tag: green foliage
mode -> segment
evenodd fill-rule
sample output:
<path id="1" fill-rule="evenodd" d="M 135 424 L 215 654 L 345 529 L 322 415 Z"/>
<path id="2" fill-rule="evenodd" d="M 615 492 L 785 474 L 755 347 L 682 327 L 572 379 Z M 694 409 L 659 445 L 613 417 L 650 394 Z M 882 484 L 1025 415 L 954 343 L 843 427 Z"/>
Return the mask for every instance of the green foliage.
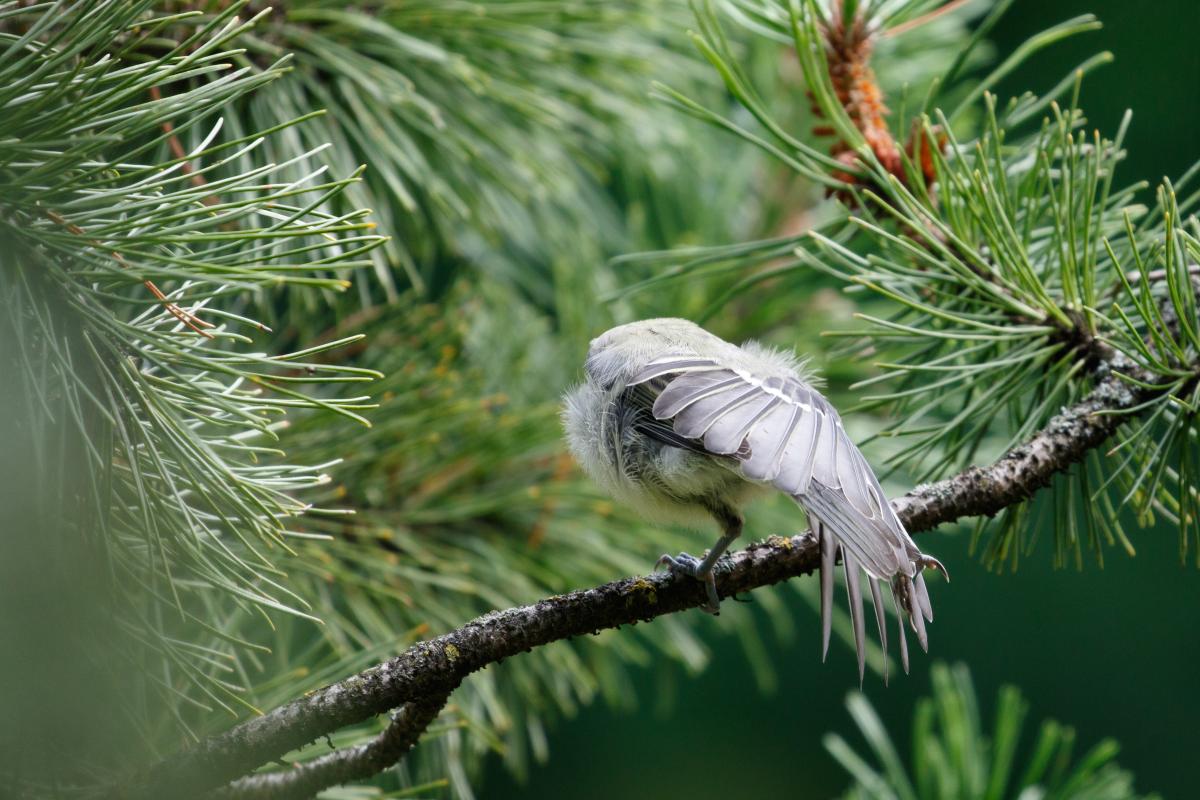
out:
<path id="1" fill-rule="evenodd" d="M 1178 200 L 1177 192 L 1187 187 L 1200 169 L 1199 163 L 1175 185 L 1167 181 L 1157 192 L 1157 205 L 1137 227 L 1127 213 L 1122 233 L 1105 239 L 1104 246 L 1120 282 L 1120 299 L 1112 304 L 1105 326 L 1110 342 L 1143 369 L 1161 377 L 1161 393 L 1148 403 L 1144 422 L 1132 426 L 1112 452 L 1124 452 L 1111 478 L 1123 494 L 1121 502 L 1130 504 L 1143 524 L 1150 525 L 1160 516 L 1178 528 L 1181 561 L 1195 540 L 1196 562 L 1200 565 L 1200 517 L 1197 513 L 1198 466 L 1195 446 L 1200 395 L 1195 366 L 1200 357 L 1200 321 L 1196 310 L 1197 262 L 1200 258 L 1200 225 L 1194 213 L 1200 191 Z"/>
<path id="2" fill-rule="evenodd" d="M 436 298 L 465 270 L 482 268 L 514 285 L 544 310 L 553 311 L 556 260 L 567 255 L 595 262 L 619 245 L 620 211 L 604 188 L 620 152 L 635 170 L 644 156 L 687 144 L 689 136 L 665 114 L 644 102 L 645 87 L 652 75 L 687 76 L 688 60 L 672 45 L 686 18 L 684 4 L 675 0 L 627 0 L 605 3 L 557 3 L 378 0 L 352 6 L 326 0 L 297 0 L 242 38 L 250 64 L 290 56 L 295 67 L 291 78 L 256 93 L 229 111 L 234 124 L 258 126 L 323 107 L 328 113 L 289 139 L 277 141 L 269 152 L 280 161 L 316 142 L 333 142 L 333 159 L 345 170 L 360 162 L 371 165 L 364 181 L 347 192 L 330 214 L 352 207 L 372 207 L 392 238 L 373 255 L 373 275 L 361 274 L 356 286 L 361 302 L 395 301 L 407 287 Z M 574 247 L 568 251 L 558 232 L 574 231 Z"/>
<path id="3" fill-rule="evenodd" d="M 57 547 L 92 552 L 110 575 L 92 602 L 110 601 L 121 635 L 99 645 L 114 650 L 150 648 L 157 662 L 147 668 L 157 691 L 210 712 L 244 703 L 229 676 L 240 650 L 263 646 L 230 636 L 224 621 L 236 609 L 268 615 L 280 612 L 311 617 L 311 605 L 282 579 L 294 536 L 293 521 L 308 505 L 295 494 L 326 481 L 323 465 L 286 462 L 277 446 L 286 414 L 317 408 L 361 423 L 367 397 L 305 392 L 308 384 L 336 387 L 377 378 L 371 370 L 323 362 L 320 355 L 358 339 L 355 335 L 290 352 L 268 353 L 269 328 L 237 312 L 252 296 L 283 285 L 342 291 L 348 283 L 336 273 L 360 267 L 380 240 L 357 210 L 331 217 L 315 208 L 343 192 L 356 176 L 279 180 L 281 165 L 267 163 L 215 177 L 213 172 L 296 123 L 284 121 L 254 136 L 221 139 L 221 123 L 211 124 L 185 159 L 165 156 L 170 122 L 180 130 L 198 126 L 210 113 L 281 76 L 283 63 L 258 72 L 231 67 L 232 43 L 247 30 L 231 6 L 149 62 L 130 56 L 176 18 L 150 16 L 150 4 L 89 1 L 33 6 L 24 27 L 0 33 L 0 240 L 0 313 L 5 373 L 17 378 L 3 413 L 17 416 L 28 452 L 14 445 L 9 454 L 28 457 L 29 479 L 41 483 L 25 502 L 40 506 L 27 533 L 29 556 L 54 560 Z M 67 504 L 86 508 L 75 523 L 58 514 Z M 314 248 L 333 246 L 337 254 L 314 261 Z M 1 13 L 11 20 L 18 9 L 10 2 Z"/>
<path id="4" fill-rule="evenodd" d="M 329 539 L 303 544 L 289 584 L 323 611 L 324 627 L 291 626 L 278 637 L 287 646 L 263 662 L 256 703 L 270 706 L 386 657 L 418 638 L 451 629 L 480 614 L 645 570 L 661 547 L 683 546 L 684 537 L 647 537 L 645 528 L 619 513 L 581 480 L 561 451 L 557 401 L 533 403 L 521 398 L 522 389 L 546 380 L 546 364 L 563 362 L 535 344 L 502 361 L 509 375 L 504 395 L 489 386 L 486 366 L 499 352 L 495 342 L 550 342 L 544 319 L 535 313 L 516 314 L 497 297 L 464 297 L 458 290 L 440 304 L 414 306 L 400 319 L 381 310 L 350 321 L 372 341 L 363 358 L 388 376 L 378 384 L 381 407 L 375 424 L 365 435 L 314 418 L 291 431 L 297 447 L 316 458 L 348 456 L 319 504 L 354 507 L 354 516 L 308 516 L 305 530 Z M 460 795 L 471 794 L 461 770 L 494 749 L 515 769 L 525 769 L 530 756 L 545 758 L 545 721 L 602 695 L 617 703 L 630 702 L 628 668 L 667 657 L 698 667 L 705 652 L 686 619 L 668 619 L 650 635 L 647 629 L 545 648 L 476 676 L 455 693 L 449 719 L 466 728 L 468 742 L 455 727 L 449 731 L 455 747 L 423 748 L 413 756 L 422 777 L 450 774 Z M 317 664 L 319 669 L 280 684 L 277 676 L 297 665 Z M 247 615 L 245 636 L 263 625 Z"/>
<path id="5" fill-rule="evenodd" d="M 118 702 L 146 729 L 148 749 L 228 725 L 230 717 L 279 703 L 485 611 L 645 569 L 662 548 L 684 548 L 683 536 L 658 535 L 604 504 L 560 456 L 557 398 L 587 337 L 611 320 L 609 309 L 585 299 L 616 284 L 602 259 L 628 242 L 703 241 L 754 232 L 759 207 L 737 199 L 757 174 L 757 159 L 646 101 L 643 75 L 689 61 L 670 49 L 671 4 L 462 4 L 451 26 L 444 6 L 391 3 L 377 16 L 318 3 L 289 5 L 285 17 L 238 19 L 251 5 L 174 4 L 175 14 L 153 17 L 153 3 L 93 2 L 4 8 L 4 179 L 6 344 L 21 381 L 11 412 L 40 421 L 24 433 L 40 475 L 53 474 L 79 448 L 87 511 L 74 532 L 100 543 L 100 593 L 113 581 L 122 634 L 103 646 L 119 654 L 114 672 L 143 678 L 163 696 L 163 705 L 138 700 L 144 685 Z M 629 703 L 627 668 L 664 653 L 695 670 L 706 656 L 688 620 L 672 620 L 665 635 L 611 638 L 554 648 L 473 681 L 403 781 L 409 785 L 450 777 L 459 796 L 471 794 L 465 770 L 489 749 L 501 749 L 514 769 L 545 755 L 544 720 L 602 693 L 615 703 Z M 79 489 L 66 472 L 32 527 L 40 531 Z M 386 249 L 358 207 L 378 207 L 403 239 Z M 336 395 L 337 384 L 380 379 L 370 390 L 384 404 L 361 425 L 371 399 Z M 357 276 L 360 312 L 335 298 Z M 683 170 L 666 155 L 688 153 L 701 168 Z M 355 154 L 373 163 L 367 182 L 358 181 Z M 154 756 L 131 750 L 109 768 Z M 365 729 L 339 734 L 339 742 L 361 741 Z M 326 181 L 326 161 L 348 177 Z M 347 454 L 332 484 L 324 473 Z M 420 305 L 420 285 L 439 305 Z"/>
<path id="6" fill-rule="evenodd" d="M 302 64 L 290 78 L 227 108 L 232 118 L 262 119 L 316 101 L 332 111 L 303 129 L 371 162 L 366 179 L 346 196 L 395 217 L 400 261 L 417 266 L 409 281 L 358 274 L 360 312 L 318 302 L 310 291 L 269 302 L 289 331 L 320 331 L 319 341 L 366 332 L 369 346 L 352 350 L 356 366 L 387 375 L 371 388 L 380 403 L 369 430 L 312 417 L 289 429 L 291 450 L 318 464 L 345 457 L 326 493 L 306 496 L 319 506 L 343 506 L 355 514 L 309 516 L 287 584 L 322 611 L 322 627 L 240 614 L 228 624 L 241 638 L 273 640 L 272 653 L 244 662 L 244 680 L 257 707 L 269 707 L 482 613 L 646 569 L 663 549 L 694 547 L 695 537 L 651 529 L 599 496 L 562 456 L 557 404 L 591 335 L 619 318 L 643 312 L 627 302 L 610 308 L 593 300 L 618 281 L 603 259 L 625 248 L 756 235 L 767 203 L 741 200 L 761 176 L 761 159 L 645 98 L 649 73 L 674 75 L 716 100 L 722 96 L 685 73 L 704 75 L 674 49 L 681 3 L 538 4 L 473 3 L 479 25 L 447 26 L 441 14 L 418 13 L 411 4 L 385 4 L 390 34 L 373 18 L 322 12 L 311 18 L 304 3 L 248 40 L 252 50 L 288 34 Z M 456 694 L 441 736 L 415 753 L 403 785 L 448 775 L 458 796 L 471 794 L 469 779 L 482 754 L 498 750 L 515 771 L 546 755 L 546 722 L 600 696 L 617 705 L 631 703 L 629 668 L 667 657 L 694 671 L 707 659 L 691 619 L 671 619 L 654 635 L 606 637 L 546 649 L 474 678 Z M 399 103 L 360 83 L 342 60 L 321 58 L 327 44 L 383 86 L 412 81 L 428 103 Z M 393 193 L 389 161 L 401 151 L 423 171 L 396 170 L 419 206 L 411 216 Z M 708 301 L 704 294 L 683 286 L 648 306 L 679 311 Z M 776 70 L 777 48 L 746 48 L 768 80 Z M 434 207 L 450 191 L 470 204 L 459 216 Z M 359 46 L 388 35 L 409 38 L 410 49 Z M 411 57 L 427 42 L 451 54 L 445 61 Z M 418 117 L 433 108 L 445 126 L 434 132 Z M 378 726 L 365 726 L 338 739 L 359 742 Z M 376 270 L 394 265 L 383 250 L 376 252 Z M 774 615 L 784 627 L 782 604 L 766 600 Z M 752 624 L 738 629 L 748 644 L 756 635 Z M 770 672 L 758 649 L 761 681 Z"/>
<path id="7" fill-rule="evenodd" d="M 538 276 L 542 257 L 520 263 L 521 280 L 511 280 L 502 248 L 472 258 L 453 286 L 439 291 L 436 305 L 420 305 L 411 293 L 392 306 L 374 306 L 350 316 L 324 334 L 337 339 L 352 330 L 367 333 L 370 346 L 356 353 L 356 364 L 384 373 L 369 431 L 315 420 L 292 430 L 294 447 L 317 462 L 345 456 L 329 495 L 313 497 L 318 504 L 353 507 L 354 516 L 309 517 L 307 531 L 333 539 L 306 543 L 292 578 L 300 593 L 328 611 L 325 628 L 280 627 L 274 657 L 263 659 L 253 674 L 255 703 L 265 707 L 378 659 L 419 637 L 448 629 L 480 613 L 646 569 L 662 551 L 696 545 L 695 535 L 649 527 L 598 495 L 561 456 L 557 397 L 574 375 L 588 337 L 617 319 L 710 306 L 711 290 L 675 283 L 654 297 L 628 297 L 608 308 L 592 301 L 598 292 L 613 289 L 636 265 L 605 266 L 599 257 L 616 242 L 662 245 L 686 241 L 706 243 L 760 232 L 768 202 L 746 203 L 747 187 L 764 178 L 757 156 L 664 109 L 637 108 L 587 146 L 614 159 L 602 167 L 613 179 L 602 206 L 591 205 L 589 183 L 576 186 L 586 222 L 559 216 L 533 233 L 549 264 L 549 275 Z M 470 794 L 468 776 L 482 753 L 495 749 L 517 771 L 546 756 L 545 723 L 600 695 L 617 705 L 632 703 L 629 668 L 667 657 L 695 670 L 707 657 L 695 632 L 696 618 L 662 620 L 653 638 L 638 631 L 547 648 L 474 678 L 456 693 L 446 734 L 413 755 L 413 781 L 449 774 L 456 794 Z M 719 625 L 740 634 L 762 685 L 774 680 L 754 619 L 739 610 L 723 614 Z M 779 53 L 775 46 L 733 44 L 773 91 Z M 486 237 L 497 216 L 481 212 L 454 229 L 459 238 Z M 653 138 L 621 133 L 630 120 L 652 117 L 659 130 Z M 773 626 L 784 633 L 789 627 L 781 600 L 764 598 Z M 740 333 L 761 331 L 765 316 L 749 314 Z M 354 117 L 360 121 L 395 112 L 371 105 Z M 247 636 L 260 623 L 246 616 L 237 630 Z M 784 531 L 797 523 L 793 514 L 775 516 Z M 622 31 L 642 37 L 632 16 Z M 298 664 L 320 666 L 297 675 Z M 698 84 L 717 103 L 725 99 Z M 319 745 L 296 757 L 320 754 Z M 468 125 L 456 135 L 477 135 Z M 526 122 L 514 121 L 516 138 Z"/>
<path id="8" fill-rule="evenodd" d="M 643 570 L 661 550 L 695 546 L 694 536 L 650 529 L 600 498 L 561 457 L 556 405 L 589 336 L 619 317 L 710 307 L 709 288 L 676 284 L 653 299 L 631 296 L 609 306 L 593 302 L 639 268 L 603 263 L 620 250 L 738 239 L 789 223 L 792 182 L 777 180 L 760 156 L 646 98 L 648 77 L 666 78 L 717 105 L 729 100 L 678 45 L 686 10 L 680 2 L 377 4 L 348 10 L 334 3 L 299 2 L 255 15 L 256 4 L 166 4 L 91 0 L 1 9 L 5 110 L 0 157 L 5 185 L 3 286 L 13 367 L 28 381 L 15 412 L 41 421 L 26 434 L 40 476 L 65 463 L 58 422 L 68 419 L 84 465 L 86 512 L 77 527 L 98 541 L 115 578 L 123 636 L 154 651 L 148 678 L 166 705 L 128 703 L 154 749 L 178 734 L 217 730 L 248 709 L 275 705 L 485 611 Z M 448 777 L 457 795 L 470 796 L 469 773 L 482 753 L 498 749 L 515 770 L 546 754 L 545 721 L 601 694 L 614 704 L 631 703 L 629 668 L 666 656 L 693 670 L 707 658 L 690 619 L 670 619 L 656 631 L 551 647 L 473 680 L 400 779 L 409 787 Z M 747 39 L 728 42 L 781 110 L 796 104 L 775 43 Z M 740 634 L 762 685 L 774 680 L 755 625 L 739 608 L 721 622 Z M 360 424 L 372 399 L 340 396 L 337 384 L 373 380 L 371 428 Z M 65 479 L 45 497 L 46 515 L 79 487 Z M 763 598 L 777 631 L 789 629 L 781 601 Z M 358 209 L 370 206 L 394 238 L 385 243 Z M 338 743 L 360 742 L 373 726 L 338 734 Z M 742 333 L 762 330 L 766 317 L 747 317 Z M 356 303 L 336 299 L 354 277 Z"/>
<path id="9" fill-rule="evenodd" d="M 1075 730 L 1051 720 L 1042 723 L 1031 746 L 1022 747 L 1021 732 L 1029 706 L 1015 687 L 1003 687 L 999 692 L 990 733 L 985 732 L 977 699 L 968 670 L 962 665 L 950 667 L 940 664 L 932 668 L 933 695 L 919 700 L 914 714 L 912 763 L 906 767 L 882 722 L 864 695 L 856 692 L 845 703 L 878 765 L 855 752 L 844 739 L 833 733 L 825 737 L 826 748 L 851 775 L 855 784 L 845 797 L 857 800 L 1001 800 L 1005 798 L 1056 800 L 1132 800 L 1145 796 L 1135 793 L 1132 776 L 1114 762 L 1119 747 L 1113 740 L 1105 739 L 1077 758 L 1072 757 L 1076 742 Z"/>
<path id="10" fill-rule="evenodd" d="M 615 321 L 656 314 L 711 316 L 726 336 L 770 334 L 779 320 L 821 318 L 841 301 L 812 290 L 832 272 L 865 296 L 867 330 L 848 331 L 852 346 L 884 354 L 868 382 L 890 385 L 866 403 L 898 411 L 896 463 L 941 472 L 1019 438 L 1090 387 L 1089 348 L 1112 347 L 1169 381 L 1146 418 L 1155 438 L 1131 431 L 1119 469 L 1096 462 L 1061 488 L 1058 513 L 1093 525 L 1092 503 L 1196 523 L 1193 455 L 1171 468 L 1161 454 L 1189 450 L 1200 330 L 1188 281 L 1200 251 L 1190 198 L 1164 187 L 1157 217 L 1112 183 L 1123 137 L 1082 136 L 1077 77 L 1001 108 L 984 91 L 1030 53 L 1095 23 L 1082 17 L 1032 40 L 981 82 L 964 77 L 987 53 L 982 41 L 1003 2 L 969 35 L 963 12 L 928 19 L 930 0 L 849 3 L 885 31 L 874 56 L 898 141 L 915 132 L 948 146 L 932 153 L 936 190 L 906 154 L 900 173 L 884 169 L 829 85 L 821 32 L 833 4 L 731 0 L 719 8 L 742 24 L 728 34 L 712 9 L 700 8 L 694 40 L 710 71 L 679 46 L 687 8 L 674 0 L 591 2 L 290 2 L 286 4 L 89 0 L 0 6 L 0 356 L 16 382 L 0 384 L 6 439 L 28 461 L 27 482 L 38 507 L 31 530 L 55 529 L 96 563 L 86 573 L 112 593 L 119 671 L 143 680 L 118 704 L 146 730 L 145 758 L 256 708 L 274 706 L 492 609 L 646 570 L 660 551 L 697 547 L 695 534 L 646 527 L 586 485 L 562 456 L 556 406 L 590 336 Z M 644 629 L 548 647 L 474 677 L 389 785 L 468 796 L 480 757 L 497 751 L 515 771 L 547 755 L 546 723 L 601 695 L 615 705 L 633 703 L 631 670 L 654 661 L 699 669 L 707 658 L 693 618 L 673 617 Z M 735 606 L 715 624 L 740 636 L 761 686 L 774 681 L 754 613 Z M 54 553 L 38 546 L 8 569 L 55 591 L 71 574 L 45 575 Z M 990 542 L 997 562 L 1026 548 L 1023 509 Z M 862 162 L 850 165 L 801 129 L 828 124 Z M 791 627 L 779 596 L 764 592 L 756 600 L 781 638 Z M 796 525 L 792 508 L 762 512 L 774 531 Z M 1128 540 L 1110 512 L 1092 539 Z M 338 746 L 361 742 L 378 724 L 338 733 Z M 864 367 L 843 362 L 837 377 L 864 377 Z M 361 209 L 370 208 L 391 239 L 379 237 Z M 1060 559 L 1078 552 L 1078 542 L 1060 539 Z M 843 199 L 814 210 L 821 189 Z M 607 264 L 617 252 L 660 251 Z M 820 120 L 801 109 L 807 89 Z M 345 386 L 371 381 L 369 398 Z"/>
<path id="11" fill-rule="evenodd" d="M 1092 56 L 1043 96 L 1025 94 L 1002 106 L 987 90 L 1040 48 L 1099 26 L 1092 16 L 1075 17 L 1032 38 L 980 81 L 963 82 L 963 68 L 975 55 L 978 35 L 940 62 L 941 78 L 926 80 L 923 94 L 908 92 L 887 134 L 896 144 L 896 166 L 889 166 L 878 136 L 829 77 L 848 68 L 829 61 L 847 57 L 830 45 L 830 8 L 811 0 L 739 4 L 758 31 L 793 42 L 816 113 L 837 141 L 832 157 L 776 119 L 738 65 L 714 14 L 703 12 L 697 44 L 756 123 L 740 125 L 671 89 L 660 90 L 675 106 L 746 139 L 844 202 L 805 234 L 732 246 L 648 255 L 644 260 L 664 268 L 637 287 L 732 273 L 739 276 L 711 309 L 755 297 L 797 273 L 829 273 L 863 296 L 862 326 L 835 332 L 849 341 L 845 353 L 873 363 L 875 372 L 853 388 L 881 387 L 864 397 L 860 409 L 888 407 L 897 420 L 879 434 L 897 441 L 889 459 L 924 481 L 995 455 L 1040 430 L 1061 407 L 1084 397 L 1099 376 L 1095 365 L 1118 349 L 1165 381 L 1157 384 L 1152 413 L 1125 433 L 1122 464 L 1095 452 L 1072 476 L 1058 481 L 1051 513 L 1056 564 L 1081 563 L 1084 544 L 1101 560 L 1104 546 L 1118 543 L 1133 552 L 1120 509 L 1129 504 L 1142 526 L 1161 516 L 1181 524 L 1181 553 L 1195 530 L 1196 464 L 1185 456 L 1176 470 L 1163 455 L 1190 450 L 1198 365 L 1193 338 L 1197 314 L 1188 270 L 1196 251 L 1194 195 L 1177 204 L 1171 184 L 1160 189 L 1158 213 L 1148 214 L 1138 198 L 1144 184 L 1120 185 L 1115 177 L 1129 116 L 1111 140 L 1087 129 L 1079 104 L 1082 79 L 1111 56 Z M 1030 507 L 1011 508 L 990 531 L 984 557 L 993 566 L 1015 565 L 1036 543 Z M 864 27 L 887 41 L 894 29 L 921 19 L 929 3 L 859 3 Z M 1001 3 L 980 25 L 985 32 L 1008 4 Z M 920 30 L 900 28 L 902 38 Z"/>

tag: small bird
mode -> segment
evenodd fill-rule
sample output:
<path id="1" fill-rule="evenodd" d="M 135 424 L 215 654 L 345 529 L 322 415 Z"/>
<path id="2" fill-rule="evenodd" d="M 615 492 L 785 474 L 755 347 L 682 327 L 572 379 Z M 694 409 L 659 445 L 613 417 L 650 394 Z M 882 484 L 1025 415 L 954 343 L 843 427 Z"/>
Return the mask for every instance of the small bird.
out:
<path id="1" fill-rule="evenodd" d="M 715 519 L 723 534 L 702 559 L 686 554 L 661 556 L 656 566 L 699 579 L 707 587 L 706 611 L 719 612 L 713 567 L 743 529 L 742 506 L 758 491 L 774 488 L 791 496 L 804 510 L 820 545 L 822 659 L 828 654 L 834 570 L 839 555 L 843 563 L 861 682 L 865 663 L 865 640 L 860 571 L 866 572 L 885 655 L 887 639 L 879 580 L 889 580 L 899 622 L 901 662 L 906 673 L 909 667 L 904 619 L 908 620 L 922 648 L 927 650 L 926 621 L 932 622 L 932 609 L 922 570 L 933 567 L 949 578 L 941 562 L 920 552 L 891 507 L 873 471 L 845 431 L 838 413 L 813 386 L 797 358 L 751 341 L 738 347 L 686 320 L 661 317 L 615 327 L 592 340 L 585 366 L 586 380 L 566 394 L 563 421 L 570 449 L 584 470 L 618 500 L 654 520 L 696 522 Z"/>

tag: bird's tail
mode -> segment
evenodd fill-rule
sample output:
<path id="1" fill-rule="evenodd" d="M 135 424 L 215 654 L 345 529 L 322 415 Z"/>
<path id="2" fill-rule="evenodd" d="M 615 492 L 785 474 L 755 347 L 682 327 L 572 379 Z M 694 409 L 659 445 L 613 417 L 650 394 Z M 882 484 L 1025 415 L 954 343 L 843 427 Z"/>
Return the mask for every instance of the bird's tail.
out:
<path id="1" fill-rule="evenodd" d="M 812 528 L 820 543 L 821 558 L 820 571 L 822 643 L 822 660 L 826 657 L 831 636 L 834 573 L 838 559 L 842 561 L 861 684 L 865 673 L 865 623 L 861 582 L 865 572 L 870 591 L 882 648 L 884 652 L 884 682 L 888 679 L 886 658 L 888 649 L 886 618 L 879 578 L 865 571 L 820 521 L 813 518 Z M 905 624 L 912 628 L 923 651 L 929 650 L 926 623 L 933 621 L 932 606 L 922 571 L 927 568 L 937 569 L 949 581 L 947 569 L 936 558 L 919 553 L 910 560 L 912 574 L 899 572 L 889 578 L 898 622 L 900 661 L 906 674 L 910 670 Z"/>

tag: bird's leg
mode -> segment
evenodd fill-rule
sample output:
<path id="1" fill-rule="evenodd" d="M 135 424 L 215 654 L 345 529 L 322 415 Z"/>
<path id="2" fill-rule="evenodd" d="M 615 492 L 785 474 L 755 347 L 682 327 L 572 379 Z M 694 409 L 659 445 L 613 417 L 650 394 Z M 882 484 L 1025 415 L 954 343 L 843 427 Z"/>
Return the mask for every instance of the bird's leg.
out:
<path id="1" fill-rule="evenodd" d="M 721 525 L 723 534 L 705 556 L 702 560 L 685 553 L 674 556 L 667 554 L 662 555 L 656 564 L 656 568 L 666 565 L 671 572 L 688 575 L 704 582 L 709 600 L 702 608 L 709 613 L 719 614 L 720 602 L 715 585 L 714 566 L 734 540 L 742 533 L 743 519 L 736 509 L 723 503 L 705 504 L 705 506 Z"/>

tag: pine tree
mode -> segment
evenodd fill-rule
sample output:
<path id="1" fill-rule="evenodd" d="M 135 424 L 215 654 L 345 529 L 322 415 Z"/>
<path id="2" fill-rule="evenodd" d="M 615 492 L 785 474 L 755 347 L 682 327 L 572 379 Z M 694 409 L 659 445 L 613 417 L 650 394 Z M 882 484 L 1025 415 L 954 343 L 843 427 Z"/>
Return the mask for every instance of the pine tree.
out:
<path id="1" fill-rule="evenodd" d="M 974 515 L 980 555 L 998 568 L 1031 556 L 1037 513 L 1052 514 L 1056 564 L 1099 560 L 1160 518 L 1178 526 L 1183 558 L 1196 540 L 1197 360 L 1195 170 L 1156 189 L 1154 209 L 1141 206 L 1144 186 L 1116 181 L 1128 117 L 1109 139 L 1089 129 L 1079 105 L 1082 79 L 1109 56 L 1092 57 L 1046 94 L 1001 102 L 989 91 L 1029 55 L 1097 24 L 1084 16 L 1037 35 L 986 73 L 988 33 L 1008 1 L 973 19 L 970 4 L 932 0 L 734 0 L 690 9 L 675 0 L 404 2 L 82 0 L 0 4 L 0 314 L 6 539 L 0 635 L 27 654 L 0 678 L 15 691 L 5 720 L 0 774 L 18 795 L 301 797 L 349 781 L 468 798 L 483 759 L 496 749 L 518 774 L 547 753 L 547 724 L 595 698 L 627 703 L 631 668 L 654 661 L 701 669 L 708 655 L 694 616 L 668 613 L 700 604 L 695 587 L 661 575 L 623 581 L 690 537 L 652 527 L 598 496 L 562 454 L 555 404 L 590 336 L 610 323 L 661 312 L 710 320 L 725 336 L 762 335 L 813 350 L 785 321 L 830 275 L 853 292 L 862 326 L 835 331 L 845 341 L 838 379 L 858 380 L 861 416 L 885 406 L 897 422 L 875 432 L 897 473 L 935 482 L 896 501 L 911 531 Z M 850 709 L 884 767 L 875 771 L 836 738 L 829 749 L 853 773 L 855 797 L 998 797 L 1036 785 L 1055 797 L 1136 797 L 1105 744 L 1067 771 L 1069 734 L 1043 727 L 1034 760 L 1018 778 L 1011 755 L 1023 707 L 1006 692 L 992 742 L 984 742 L 965 671 L 936 669 L 937 733 L 929 705 L 917 711 L 924 733 L 909 776 L 864 700 Z M 728 595 L 812 571 L 812 537 L 776 537 L 735 554 L 721 582 Z M 718 624 L 741 639 L 762 685 L 773 679 L 753 617 L 732 606 Z M 789 611 L 776 593 L 753 595 L 780 629 Z M 658 625 L 559 641 L 656 616 Z M 783 531 L 797 525 L 783 506 L 771 512 Z M 787 584 L 812 600 L 813 580 Z M 499 670 L 474 671 L 527 649 Z M 1052 503 L 1026 502 L 1047 485 Z"/>

